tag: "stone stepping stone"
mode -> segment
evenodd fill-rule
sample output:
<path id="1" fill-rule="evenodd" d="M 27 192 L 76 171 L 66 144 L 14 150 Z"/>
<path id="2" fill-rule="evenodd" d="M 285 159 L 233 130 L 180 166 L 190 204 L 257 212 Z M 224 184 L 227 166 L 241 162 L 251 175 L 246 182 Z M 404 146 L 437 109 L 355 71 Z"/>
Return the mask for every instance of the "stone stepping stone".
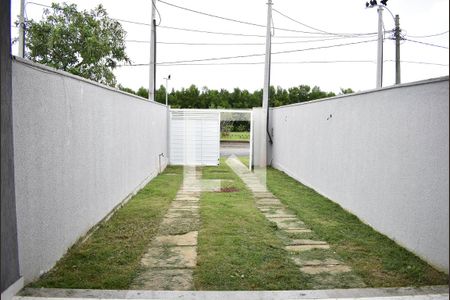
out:
<path id="1" fill-rule="evenodd" d="M 198 231 L 192 231 L 185 234 L 177 235 L 173 235 L 157 236 L 152 243 L 153 246 L 164 246 L 162 245 L 170 246 L 197 246 Z"/>
<path id="2" fill-rule="evenodd" d="M 199 197 L 193 196 L 186 196 L 182 195 L 184 196 L 176 196 L 175 201 L 199 201 Z"/>
<path id="3" fill-rule="evenodd" d="M 188 212 L 197 213 L 198 211 L 198 209 L 196 208 L 184 208 L 172 207 L 171 209 L 170 207 L 167 213 L 167 214 L 172 213 L 184 212 Z"/>
<path id="4" fill-rule="evenodd" d="M 266 199 L 262 200 L 258 200 L 257 199 L 256 204 L 261 205 L 265 205 L 263 204 L 270 205 L 282 205 L 282 204 L 279 200 L 273 199 Z"/>
<path id="5" fill-rule="evenodd" d="M 293 245 L 291 246 L 287 246 L 284 248 L 288 251 L 293 252 L 300 252 L 312 250 L 317 249 L 330 249 L 330 246 L 328 245 Z"/>
<path id="6" fill-rule="evenodd" d="M 324 241 L 320 241 L 307 239 L 294 239 L 289 242 L 289 245 L 328 245 L 328 243 Z"/>
<path id="7" fill-rule="evenodd" d="M 143 273 L 134 283 L 131 288 L 133 289 L 148 290 L 159 291 L 164 290 L 185 291 L 194 290 L 193 279 L 193 270 L 189 269 L 152 269 L 147 272 Z"/>
<path id="8" fill-rule="evenodd" d="M 141 260 L 141 264 L 146 267 L 151 268 L 195 268 L 197 261 L 197 255 L 196 246 L 176 246 L 174 247 L 161 247 L 149 248 L 148 252 L 145 254 Z"/>
<path id="9" fill-rule="evenodd" d="M 175 208 L 193 208 L 198 209 L 199 207 L 198 203 L 190 203 L 186 201 L 180 202 L 182 201 L 175 202 L 174 200 L 172 203 L 172 207 Z"/>
<path id="10" fill-rule="evenodd" d="M 283 230 L 286 231 L 288 233 L 311 233 L 312 231 L 312 230 L 305 228 L 300 228 L 298 229 L 287 229 Z"/>
<path id="11" fill-rule="evenodd" d="M 297 229 L 304 228 L 305 226 L 305 224 L 297 219 L 295 218 L 267 218 L 271 221 L 275 223 L 279 229 Z"/>
<path id="12" fill-rule="evenodd" d="M 271 219 L 280 218 L 284 218 L 282 219 L 289 218 L 295 218 L 296 216 L 292 214 L 275 214 L 267 213 L 263 213 L 266 217 L 267 218 Z"/>
<path id="13" fill-rule="evenodd" d="M 181 210 L 183 211 L 169 212 L 165 215 L 165 218 L 177 218 L 175 219 L 184 218 L 191 218 L 189 219 L 199 218 L 199 214 L 196 209 L 195 211 L 189 210 Z"/>
<path id="14" fill-rule="evenodd" d="M 255 192 L 254 197 L 258 199 L 261 198 L 275 198 L 275 197 L 272 193 L 268 192 L 266 193 L 256 193 Z"/>
<path id="15" fill-rule="evenodd" d="M 338 260 L 329 258 L 322 260 L 317 260 L 319 259 L 313 260 L 305 260 L 300 257 L 292 257 L 293 260 L 296 265 L 301 266 L 325 266 L 340 265 L 344 265 L 344 263 Z"/>
<path id="16" fill-rule="evenodd" d="M 350 272 L 351 268 L 349 266 L 345 265 L 319 265 L 315 266 L 305 266 L 300 268 L 300 272 L 301 271 L 305 273 L 313 275 L 323 273 L 332 274 L 336 274 Z"/>

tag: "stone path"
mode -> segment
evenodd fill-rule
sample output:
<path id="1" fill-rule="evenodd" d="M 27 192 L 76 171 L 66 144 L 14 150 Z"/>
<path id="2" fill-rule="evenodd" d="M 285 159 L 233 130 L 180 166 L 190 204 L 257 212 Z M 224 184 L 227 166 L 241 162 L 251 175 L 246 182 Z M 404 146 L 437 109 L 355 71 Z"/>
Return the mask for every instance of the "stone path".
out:
<path id="1" fill-rule="evenodd" d="M 133 282 L 131 289 L 160 290 L 193 290 L 193 271 L 197 262 L 197 241 L 200 218 L 199 217 L 199 202 L 201 190 L 200 182 L 201 172 L 195 170 L 195 168 L 188 168 L 184 175 L 183 185 L 178 192 L 167 213 L 164 217 L 161 223 L 157 234 L 151 243 L 148 250 L 141 260 L 142 272 Z"/>
<path id="2" fill-rule="evenodd" d="M 361 279 L 351 272 L 351 268 L 342 262 L 330 248 L 330 246 L 327 242 L 304 237 L 314 236 L 314 233 L 291 211 L 263 185 L 255 174 L 249 171 L 247 167 L 233 155 L 226 162 L 232 169 L 244 182 L 253 193 L 257 207 L 267 219 L 275 223 L 278 229 L 279 236 L 288 252 L 291 259 L 299 267 L 302 272 L 310 275 L 316 279 L 316 288 L 332 286 L 341 281 L 343 277 L 347 277 L 345 281 L 347 287 L 364 287 L 365 285 Z"/>

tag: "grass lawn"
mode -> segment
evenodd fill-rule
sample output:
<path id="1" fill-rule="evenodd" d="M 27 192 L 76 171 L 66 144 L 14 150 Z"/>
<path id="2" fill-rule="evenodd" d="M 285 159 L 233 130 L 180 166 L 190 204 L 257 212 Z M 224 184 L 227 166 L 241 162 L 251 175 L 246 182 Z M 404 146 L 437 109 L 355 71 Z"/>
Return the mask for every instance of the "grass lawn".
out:
<path id="1" fill-rule="evenodd" d="M 368 287 L 388 287 L 433 285 L 448 284 L 448 276 L 441 272 L 437 271 L 412 253 L 401 247 L 385 236 L 377 232 L 354 216 L 343 209 L 337 204 L 333 202 L 281 172 L 272 168 L 268 168 L 267 179 L 268 189 L 292 210 L 311 228 L 318 237 L 328 242 L 332 248 L 364 281 Z"/>
<path id="2" fill-rule="evenodd" d="M 29 287 L 94 289 L 127 289 L 139 271 L 141 258 L 155 234 L 162 219 L 175 196 L 182 182 L 182 167 L 168 167 L 163 173 L 155 178 L 107 221 L 100 226 L 84 243 L 76 243 L 52 270 L 45 274 L 37 281 L 29 285 Z"/>
<path id="3" fill-rule="evenodd" d="M 203 179 L 228 179 L 227 186 L 240 190 L 236 192 L 213 192 L 203 193 L 201 197 L 200 213 L 202 226 L 199 232 L 198 245 L 198 263 L 194 273 L 195 286 L 197 290 L 267 290 L 306 289 L 310 287 L 307 276 L 301 273 L 298 267 L 291 263 L 281 241 L 276 235 L 277 230 L 259 211 L 256 207 L 251 193 L 235 173 L 222 160 L 220 167 L 203 167 Z"/>
<path id="4" fill-rule="evenodd" d="M 229 132 L 227 136 L 223 135 L 225 134 L 221 132 L 221 136 L 220 140 L 223 141 L 249 141 L 250 139 L 250 133 L 248 132 Z"/>

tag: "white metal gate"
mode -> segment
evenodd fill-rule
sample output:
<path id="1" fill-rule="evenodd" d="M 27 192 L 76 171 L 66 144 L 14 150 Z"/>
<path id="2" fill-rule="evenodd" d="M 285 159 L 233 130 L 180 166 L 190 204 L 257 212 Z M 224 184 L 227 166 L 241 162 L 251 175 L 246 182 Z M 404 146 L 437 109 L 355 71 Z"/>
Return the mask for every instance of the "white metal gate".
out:
<path id="1" fill-rule="evenodd" d="M 198 165 L 215 166 L 219 164 L 220 154 L 220 112 L 216 110 L 170 109 L 170 142 L 169 146 L 170 150 L 170 164 L 177 165 Z"/>

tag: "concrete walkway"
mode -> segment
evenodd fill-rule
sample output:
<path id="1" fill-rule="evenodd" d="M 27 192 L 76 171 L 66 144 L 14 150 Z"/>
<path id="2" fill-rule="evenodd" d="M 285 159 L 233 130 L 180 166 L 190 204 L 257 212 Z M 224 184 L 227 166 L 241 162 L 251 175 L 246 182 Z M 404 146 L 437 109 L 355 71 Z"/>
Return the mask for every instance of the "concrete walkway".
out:
<path id="1" fill-rule="evenodd" d="M 199 201 L 201 190 L 200 181 L 201 173 L 192 168 L 186 168 L 182 186 L 178 192 L 167 213 L 164 217 L 160 225 L 157 235 L 151 243 L 147 252 L 141 260 L 142 272 L 134 281 L 131 287 L 132 289 L 155 290 L 193 290 L 193 271 L 197 262 L 197 240 L 199 225 Z"/>
<path id="2" fill-rule="evenodd" d="M 314 283 L 314 288 L 325 288 L 335 286 L 342 286 L 345 279 L 345 286 L 356 288 L 365 286 L 364 282 L 353 272 L 350 267 L 340 260 L 338 256 L 330 249 L 330 245 L 325 241 L 308 238 L 304 238 L 304 236 L 314 236 L 312 231 L 291 211 L 262 184 L 256 175 L 248 170 L 248 168 L 238 159 L 232 155 L 226 162 L 231 168 L 244 182 L 253 193 L 256 202 L 256 206 L 267 219 L 276 224 L 278 231 L 278 235 L 283 242 L 292 262 L 298 266 L 302 272 L 310 275 Z"/>
<path id="3" fill-rule="evenodd" d="M 241 300 L 284 300 L 288 299 L 317 300 L 345 300 L 421 300 L 444 300 L 449 299 L 449 290 L 448 286 L 430 286 L 432 287 L 410 288 L 375 288 L 353 289 L 314 290 L 292 291 L 137 291 L 129 290 L 125 291 L 111 290 L 84 290 L 62 289 L 25 289 L 19 296 L 15 296 L 12 300 L 42 300 L 46 299 L 53 300 L 57 299 L 72 300 L 79 300 L 83 299 L 90 300 L 117 300 L 121 299 L 132 300 L 155 299 L 172 299 L 195 300 L 222 300 L 226 299 Z"/>

